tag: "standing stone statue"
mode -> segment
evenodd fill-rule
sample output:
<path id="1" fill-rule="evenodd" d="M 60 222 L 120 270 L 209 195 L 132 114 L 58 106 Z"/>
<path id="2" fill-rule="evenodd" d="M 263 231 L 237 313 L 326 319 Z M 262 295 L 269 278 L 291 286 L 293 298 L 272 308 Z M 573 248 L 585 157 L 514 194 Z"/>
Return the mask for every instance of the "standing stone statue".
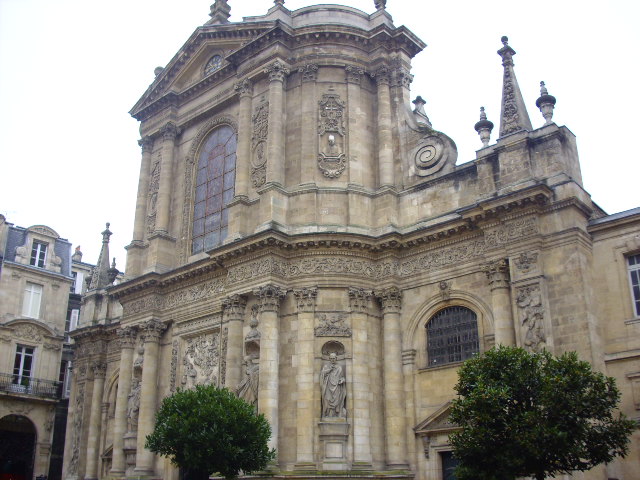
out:
<path id="1" fill-rule="evenodd" d="M 337 363 L 337 357 L 336 353 L 331 353 L 329 357 L 330 363 L 325 364 L 322 369 L 320 375 L 322 406 L 322 417 L 346 417 L 346 387 L 345 378 L 342 366 Z"/>
<path id="2" fill-rule="evenodd" d="M 259 364 L 255 364 L 248 360 L 246 368 L 246 375 L 236 389 L 236 395 L 255 407 L 257 406 L 259 379 Z"/>
<path id="3" fill-rule="evenodd" d="M 140 402 L 141 384 L 139 379 L 134 377 L 131 383 L 131 390 L 128 397 L 127 413 L 128 425 L 128 431 L 135 431 L 137 427 L 138 421 L 138 417 Z"/>

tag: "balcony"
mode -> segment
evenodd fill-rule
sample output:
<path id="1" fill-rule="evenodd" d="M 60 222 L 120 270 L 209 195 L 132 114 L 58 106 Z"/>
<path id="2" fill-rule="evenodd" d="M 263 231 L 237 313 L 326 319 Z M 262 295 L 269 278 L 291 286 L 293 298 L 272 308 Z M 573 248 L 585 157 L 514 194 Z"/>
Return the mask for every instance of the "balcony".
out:
<path id="1" fill-rule="evenodd" d="M 3 373 L 0 373 L 0 392 L 53 399 L 61 399 L 63 390 L 63 383 L 61 382 L 41 379 Z"/>

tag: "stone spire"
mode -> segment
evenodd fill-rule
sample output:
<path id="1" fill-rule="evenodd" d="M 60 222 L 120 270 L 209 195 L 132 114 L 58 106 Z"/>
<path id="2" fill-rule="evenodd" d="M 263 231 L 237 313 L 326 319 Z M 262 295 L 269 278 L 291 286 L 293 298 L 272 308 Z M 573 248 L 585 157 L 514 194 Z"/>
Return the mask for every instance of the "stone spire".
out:
<path id="1" fill-rule="evenodd" d="M 231 7 L 228 5 L 227 0 L 215 0 L 214 4 L 210 5 L 210 14 L 211 20 L 208 21 L 207 24 L 222 24 L 229 23 L 229 20 Z"/>
<path id="2" fill-rule="evenodd" d="M 545 120 L 545 125 L 548 125 L 552 123 L 553 112 L 556 101 L 555 97 L 549 94 L 544 81 L 541 81 L 540 84 L 541 89 L 540 90 L 541 95 L 536 101 L 536 105 L 540 110 Z"/>
<path id="3" fill-rule="evenodd" d="M 501 39 L 503 46 L 497 53 L 501 56 L 504 69 L 503 82 L 503 88 L 501 109 L 500 130 L 499 135 L 501 137 L 523 130 L 528 131 L 532 130 L 531 124 L 517 80 L 514 72 L 512 56 L 516 53 L 508 44 L 508 37 L 504 36 Z"/>
<path id="4" fill-rule="evenodd" d="M 110 267 L 109 260 L 109 240 L 112 233 L 109 229 L 110 223 L 106 223 L 106 229 L 101 233 L 103 238 L 102 245 L 97 264 L 94 268 L 92 274 L 91 281 L 89 285 L 89 290 L 104 288 L 111 284 L 113 280 L 110 281 L 109 274 Z"/>

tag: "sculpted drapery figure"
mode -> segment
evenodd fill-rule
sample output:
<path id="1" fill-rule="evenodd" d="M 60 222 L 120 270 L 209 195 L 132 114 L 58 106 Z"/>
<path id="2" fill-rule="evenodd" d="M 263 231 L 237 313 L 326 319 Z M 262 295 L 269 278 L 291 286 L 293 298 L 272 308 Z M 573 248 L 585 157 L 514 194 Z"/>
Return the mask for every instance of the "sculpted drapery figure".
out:
<path id="1" fill-rule="evenodd" d="M 255 364 L 247 361 L 246 374 L 245 376 L 236 389 L 236 393 L 238 397 L 243 399 L 248 403 L 257 407 L 259 379 L 259 364 Z"/>
<path id="2" fill-rule="evenodd" d="M 133 431 L 137 428 L 140 402 L 141 385 L 140 380 L 134 377 L 131 383 L 131 390 L 128 396 L 127 412 L 128 426 L 129 431 Z"/>
<path id="3" fill-rule="evenodd" d="M 321 371 L 320 376 L 322 404 L 322 417 L 346 417 L 346 386 L 344 373 L 342 367 L 337 362 L 337 357 L 336 353 L 330 353 L 329 358 L 330 362 L 324 365 Z"/>

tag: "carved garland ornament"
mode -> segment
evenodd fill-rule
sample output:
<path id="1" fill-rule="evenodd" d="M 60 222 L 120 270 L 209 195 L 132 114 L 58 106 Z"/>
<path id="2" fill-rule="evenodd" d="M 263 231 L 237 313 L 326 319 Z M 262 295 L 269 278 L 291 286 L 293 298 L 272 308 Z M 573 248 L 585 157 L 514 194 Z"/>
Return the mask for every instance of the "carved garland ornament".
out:
<path id="1" fill-rule="evenodd" d="M 266 183 L 267 148 L 268 126 L 269 106 L 269 102 L 264 102 L 256 107 L 252 120 L 253 125 L 252 142 L 251 171 L 251 180 L 254 187 L 258 188 Z"/>
<path id="2" fill-rule="evenodd" d="M 148 192 L 147 219 L 147 232 L 151 235 L 155 230 L 157 208 L 157 200 L 161 168 L 161 155 L 158 156 L 152 167 Z"/>
<path id="3" fill-rule="evenodd" d="M 322 171 L 323 175 L 329 178 L 337 178 L 344 172 L 346 165 L 345 144 L 346 146 L 344 119 L 345 102 L 341 100 L 339 95 L 334 93 L 323 94 L 322 100 L 319 101 L 319 117 L 318 132 L 320 149 L 318 159 L 318 167 Z"/>
<path id="4" fill-rule="evenodd" d="M 320 323 L 314 330 L 315 336 L 318 337 L 349 337 L 353 334 L 351 330 L 346 324 L 347 315 L 343 313 L 337 313 L 333 314 L 325 314 L 319 315 L 318 319 Z"/>

